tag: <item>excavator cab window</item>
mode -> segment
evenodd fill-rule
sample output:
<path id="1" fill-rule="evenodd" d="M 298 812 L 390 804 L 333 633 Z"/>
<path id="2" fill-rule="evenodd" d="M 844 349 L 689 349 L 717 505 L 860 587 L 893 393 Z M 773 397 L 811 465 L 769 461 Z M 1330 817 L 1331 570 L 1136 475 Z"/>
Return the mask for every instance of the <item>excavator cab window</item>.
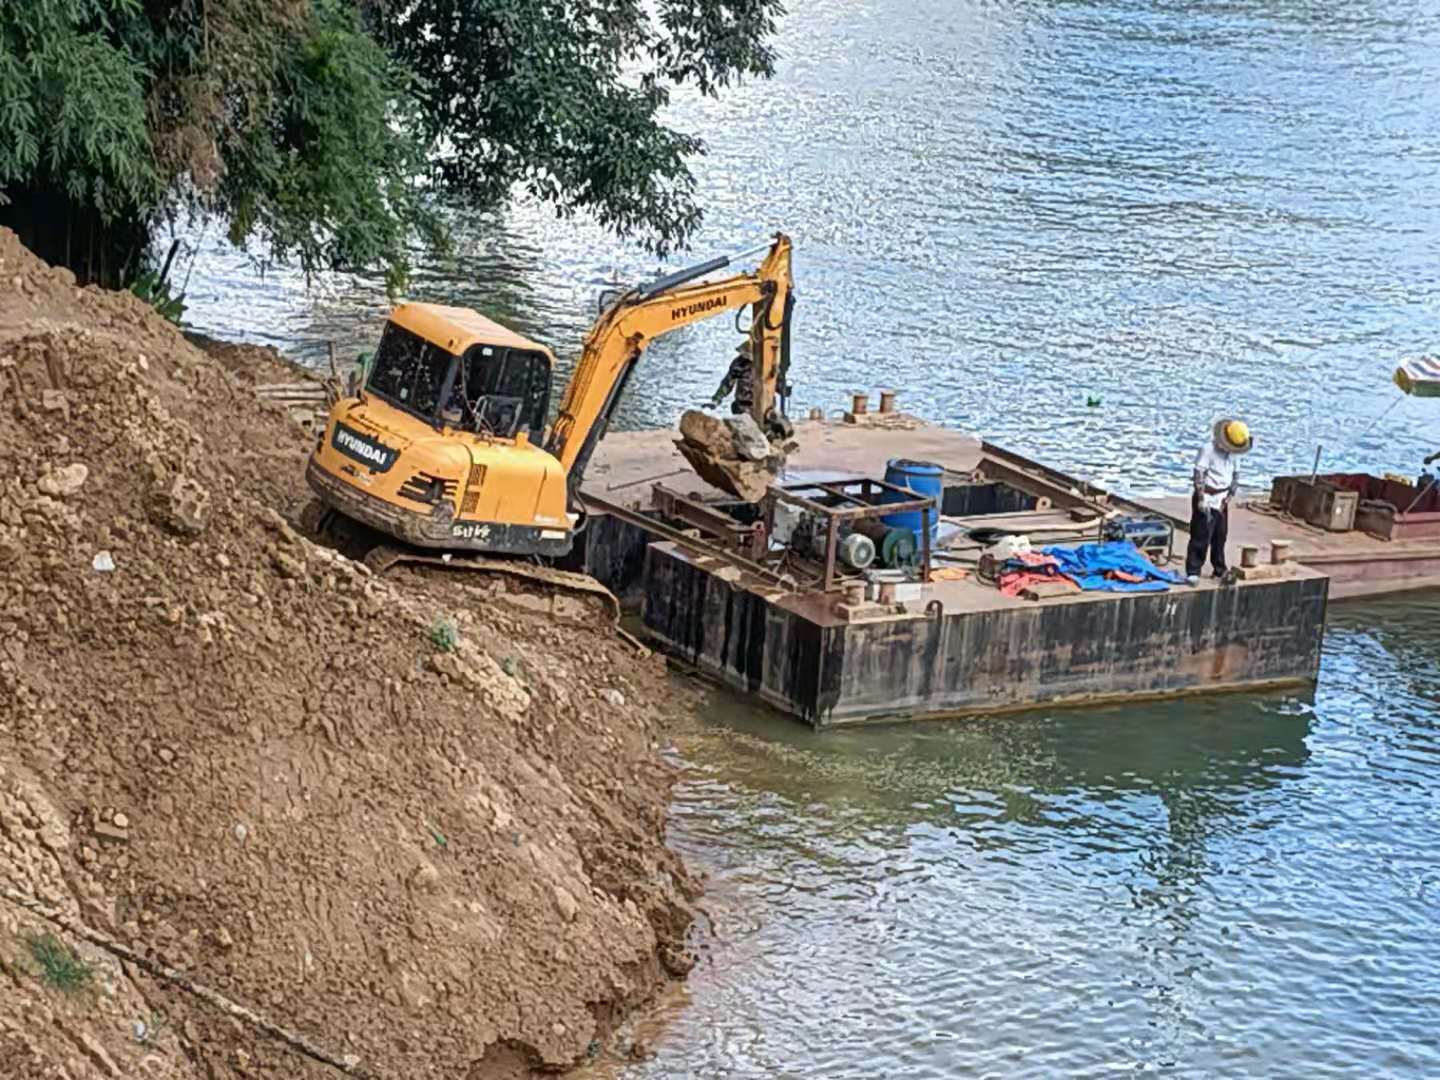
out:
<path id="1" fill-rule="evenodd" d="M 467 350 L 461 360 L 452 395 L 451 408 L 459 410 L 462 418 L 460 426 L 478 433 L 511 438 L 524 429 L 535 442 L 541 438 L 548 408 L 550 369 L 548 360 L 542 353 L 499 346 L 477 344 Z"/>
<path id="2" fill-rule="evenodd" d="M 368 389 L 384 400 L 428 420 L 433 421 L 447 374 L 454 357 L 450 353 L 395 323 L 388 323 L 382 335 L 367 385 Z"/>

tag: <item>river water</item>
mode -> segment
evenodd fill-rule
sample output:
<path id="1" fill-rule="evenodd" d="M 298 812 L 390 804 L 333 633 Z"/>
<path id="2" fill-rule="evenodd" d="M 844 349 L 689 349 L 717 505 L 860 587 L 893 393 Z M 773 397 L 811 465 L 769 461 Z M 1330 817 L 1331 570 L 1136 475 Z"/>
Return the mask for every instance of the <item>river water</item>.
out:
<path id="1" fill-rule="evenodd" d="M 695 256 L 742 247 L 781 227 L 797 240 L 796 403 L 836 410 L 851 390 L 896 386 L 905 406 L 1131 493 L 1179 490 L 1211 418 L 1231 410 L 1251 420 L 1258 444 L 1245 469 L 1255 479 L 1312 465 L 1410 472 L 1440 441 L 1435 404 L 1403 400 L 1387 381 L 1396 358 L 1433 345 L 1440 222 L 1440 6 L 1393 2 L 813 0 L 785 18 L 779 76 L 712 100 L 677 100 L 673 120 L 710 143 L 697 171 L 709 217 Z M 1420 1076 L 1440 1074 L 1440 865 L 1440 597 L 1335 608 L 1314 696 L 1231 696 L 1204 701 L 932 723 L 820 736 L 717 694 L 706 722 L 677 736 L 686 771 L 676 799 L 672 840 L 712 877 L 700 968 L 655 1043 L 657 1057 L 624 1077 L 1100 1076 L 1154 1070 L 1185 1076 Z M 498 215 L 456 215 L 459 257 L 418 262 L 414 296 L 481 307 L 573 357 L 602 285 L 640 280 L 662 267 L 633 247 L 522 201 Z M 377 278 L 264 275 L 206 231 L 190 284 L 190 320 L 213 334 L 273 342 L 303 358 L 370 346 L 387 302 Z M 712 389 L 731 353 L 734 327 L 719 319 L 655 344 L 617 423 L 665 426 Z"/>
<path id="2" fill-rule="evenodd" d="M 803 729 L 720 705 L 708 723 L 680 740 L 689 768 L 677 796 L 673 836 L 690 862 L 711 872 L 702 963 L 656 1044 L 657 1058 L 624 1074 L 630 1080 L 673 1077 L 836 1077 L 1107 1076 L 1150 1071 L 1182 1076 L 1440 1076 L 1440 970 L 1435 962 L 1440 903 L 1436 792 L 1440 758 L 1440 595 L 1401 604 L 1334 609 L 1319 688 L 1313 696 L 1252 696 L 920 724 L 813 736 Z"/>

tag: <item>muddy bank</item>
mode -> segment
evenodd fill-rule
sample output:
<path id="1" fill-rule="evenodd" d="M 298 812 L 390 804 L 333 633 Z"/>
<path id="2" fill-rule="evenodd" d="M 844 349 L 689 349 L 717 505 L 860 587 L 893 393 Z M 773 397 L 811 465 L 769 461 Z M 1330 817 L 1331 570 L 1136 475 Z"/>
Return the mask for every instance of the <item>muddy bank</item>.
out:
<path id="1" fill-rule="evenodd" d="M 216 362 L 240 384 L 249 387 L 270 383 L 310 381 L 318 383 L 320 378 L 316 371 L 284 356 L 274 347 L 228 342 L 193 331 L 184 331 L 185 340 Z"/>
<path id="2" fill-rule="evenodd" d="M 280 409 L 255 399 L 241 354 L 211 359 L 132 296 L 76 288 L 0 230 L 0 643 L 0 883 L 208 986 L 375 1077 L 516 1077 L 585 1060 L 626 1012 L 685 969 L 691 883 L 661 837 L 670 776 L 656 755 L 666 713 L 685 706 L 658 659 L 642 657 L 598 623 L 552 624 L 487 580 L 406 572 L 380 580 L 296 532 L 307 438 Z M 305 1077 L 340 1073 L 0 898 L 0 1059 L 14 1076 Z M 453 650 L 436 645 L 444 619 L 455 629 Z"/>

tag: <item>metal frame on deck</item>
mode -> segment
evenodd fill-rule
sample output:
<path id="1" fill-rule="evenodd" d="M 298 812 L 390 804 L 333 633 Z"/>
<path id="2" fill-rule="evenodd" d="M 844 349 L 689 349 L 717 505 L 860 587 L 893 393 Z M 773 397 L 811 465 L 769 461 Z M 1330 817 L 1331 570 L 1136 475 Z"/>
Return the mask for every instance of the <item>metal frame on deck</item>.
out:
<path id="1" fill-rule="evenodd" d="M 973 472 L 986 481 L 999 481 L 1033 496 L 1050 498 L 1052 505 L 1063 509 L 1088 510 L 1102 517 L 1112 511 L 1119 509 L 1135 515 L 1164 518 L 1180 530 L 1188 529 L 1189 520 L 1160 510 L 1107 490 L 1086 480 L 1075 477 L 987 441 L 981 441 L 981 458 Z"/>
<path id="2" fill-rule="evenodd" d="M 808 482 L 770 486 L 769 496 L 821 516 L 826 520 L 826 537 L 822 591 L 829 592 L 835 588 L 835 572 L 840 523 L 918 510 L 922 512 L 921 547 L 921 580 L 928 584 L 931 579 L 931 554 L 929 516 L 924 511 L 933 510 L 938 521 L 939 506 L 933 497 L 918 497 L 909 489 L 880 480 L 866 477 L 820 482 Z M 857 504 L 852 506 L 829 506 L 799 493 L 819 491 L 837 499 Z M 879 498 L 887 493 L 905 496 L 901 500 L 885 503 L 873 503 L 865 500 Z M 859 493 L 849 489 L 859 485 Z"/>
<path id="3" fill-rule="evenodd" d="M 768 535 L 763 522 L 742 523 L 726 512 L 724 507 L 748 505 L 739 499 L 720 503 L 707 503 L 675 491 L 657 482 L 652 489 L 653 506 L 662 516 L 683 522 L 719 539 L 725 548 L 756 562 L 763 560 L 768 552 Z"/>
<path id="4" fill-rule="evenodd" d="M 770 547 L 765 523 L 744 524 L 725 512 L 725 504 L 706 503 L 657 484 L 653 488 L 654 509 L 664 517 L 687 524 L 707 536 L 703 540 L 666 525 L 645 514 L 587 493 L 581 497 L 591 511 L 608 514 L 700 555 L 721 559 L 773 586 L 794 590 L 799 587 L 793 578 L 764 564 Z M 922 522 L 932 511 L 938 520 L 938 500 L 916 496 L 912 490 L 871 478 L 844 478 L 770 486 L 766 496 L 795 505 L 823 519 L 826 524 L 825 554 L 820 590 L 827 593 L 837 588 L 836 564 L 842 523 L 912 511 L 922 511 Z M 921 528 L 921 581 L 930 582 L 931 555 L 930 529 Z M 900 497 L 894 502 L 874 502 L 887 494 Z M 849 505 L 827 505 L 822 497 Z"/>
<path id="5" fill-rule="evenodd" d="M 718 559 L 756 577 L 767 585 L 789 591 L 798 591 L 798 586 L 794 579 L 743 555 L 719 545 L 695 537 L 657 521 L 637 510 L 633 510 L 586 492 L 581 497 L 589 512 L 606 514 L 678 546 L 699 556 Z"/>

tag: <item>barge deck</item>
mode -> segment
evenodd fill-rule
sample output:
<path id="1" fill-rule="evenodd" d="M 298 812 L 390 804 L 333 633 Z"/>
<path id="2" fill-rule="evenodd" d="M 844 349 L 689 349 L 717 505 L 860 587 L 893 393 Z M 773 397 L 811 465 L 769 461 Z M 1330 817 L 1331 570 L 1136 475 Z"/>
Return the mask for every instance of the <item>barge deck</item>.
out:
<path id="1" fill-rule="evenodd" d="M 1280 574 L 1225 585 L 1212 581 L 1150 593 L 1084 592 L 1035 600 L 1005 595 L 993 586 L 954 571 L 903 587 L 894 604 L 846 607 L 836 592 L 752 572 L 743 561 L 712 550 L 684 520 L 666 520 L 662 536 L 643 526 L 660 515 L 654 486 L 661 483 L 699 501 L 722 499 L 689 470 L 669 431 L 612 433 L 599 445 L 583 491 L 592 513 L 572 565 L 596 575 L 640 615 L 646 634 L 663 650 L 706 675 L 818 727 L 880 719 L 1308 684 L 1316 677 L 1331 579 L 1324 571 L 1292 563 Z M 946 477 L 940 512 L 972 521 L 1018 514 L 1040 533 L 1086 539 L 1069 510 L 1097 502 L 1129 514 L 1154 514 L 1161 506 L 1119 497 L 964 433 L 893 417 L 886 423 L 807 422 L 796 426 L 797 450 L 780 481 L 787 484 L 881 475 L 892 457 L 941 464 Z M 1184 527 L 1175 532 L 1175 558 L 1183 558 Z"/>
<path id="2" fill-rule="evenodd" d="M 1293 559 L 1330 577 L 1330 598 L 1336 600 L 1364 599 L 1429 588 L 1440 588 L 1440 529 L 1435 537 L 1388 540 L 1357 530 L 1334 532 L 1274 513 L 1264 494 L 1241 494 L 1232 508 L 1229 525 L 1229 548 L 1236 550 L 1241 544 L 1264 545 L 1280 540 L 1291 542 Z M 1143 500 L 1147 506 L 1184 525 L 1189 515 L 1189 499 L 1183 496 Z"/>

